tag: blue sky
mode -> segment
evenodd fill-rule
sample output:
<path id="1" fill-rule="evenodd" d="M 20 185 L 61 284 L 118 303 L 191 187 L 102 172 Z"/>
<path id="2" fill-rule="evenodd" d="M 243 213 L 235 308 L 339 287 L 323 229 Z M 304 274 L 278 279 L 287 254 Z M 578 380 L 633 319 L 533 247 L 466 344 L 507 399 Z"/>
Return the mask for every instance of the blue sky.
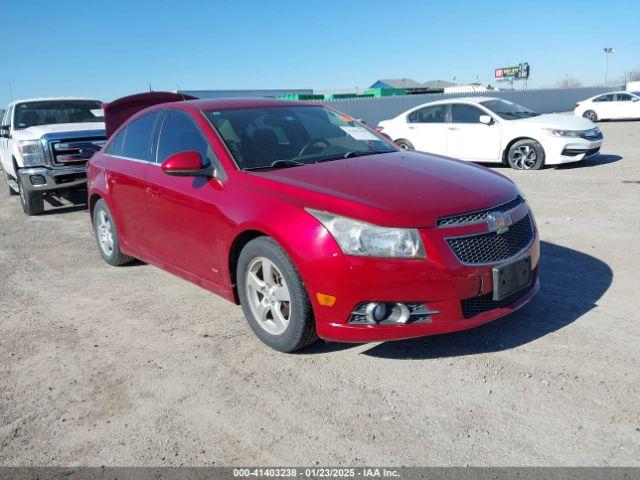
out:
<path id="1" fill-rule="evenodd" d="M 617 49 L 610 62 L 610 78 L 621 77 L 625 71 L 640 69 L 640 11 L 632 1 L 534 1 L 471 2 L 311 0 L 289 1 L 218 0 L 210 1 L 99 1 L 85 0 L 31 1 L 0 0 L 0 31 L 4 40 L 0 53 L 0 106 L 9 102 L 9 79 L 16 98 L 55 95 L 87 96 L 107 100 L 148 89 L 149 82 L 155 90 L 195 89 L 289 88 L 339 88 L 366 87 L 379 78 L 404 77 L 422 81 L 434 79 L 452 80 L 455 75 L 457 82 L 492 81 L 493 69 L 526 61 L 531 65 L 530 87 L 550 86 L 568 75 L 590 85 L 603 82 L 603 47 L 611 46 Z"/>

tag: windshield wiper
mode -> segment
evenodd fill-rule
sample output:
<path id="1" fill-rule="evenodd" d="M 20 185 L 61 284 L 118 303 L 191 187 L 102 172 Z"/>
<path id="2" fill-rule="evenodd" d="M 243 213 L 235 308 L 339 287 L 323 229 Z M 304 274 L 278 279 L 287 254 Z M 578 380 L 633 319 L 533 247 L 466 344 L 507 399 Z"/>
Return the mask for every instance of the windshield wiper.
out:
<path id="1" fill-rule="evenodd" d="M 294 160 L 288 159 L 280 159 L 272 162 L 271 164 L 252 167 L 244 168 L 245 171 L 259 170 L 273 168 L 286 168 L 300 166 L 305 165 L 305 163 Z"/>
<path id="2" fill-rule="evenodd" d="M 387 153 L 391 153 L 396 151 L 394 150 L 375 150 L 371 151 L 349 151 L 343 154 L 338 155 L 324 158 L 316 160 L 314 163 L 321 163 L 336 160 L 345 159 L 362 156 L 366 156 Z"/>

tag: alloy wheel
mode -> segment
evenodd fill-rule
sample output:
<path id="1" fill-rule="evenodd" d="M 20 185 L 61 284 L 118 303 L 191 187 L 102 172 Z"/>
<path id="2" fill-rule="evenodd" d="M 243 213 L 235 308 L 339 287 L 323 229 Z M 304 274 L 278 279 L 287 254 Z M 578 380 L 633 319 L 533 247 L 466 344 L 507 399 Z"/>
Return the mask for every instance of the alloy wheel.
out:
<path id="1" fill-rule="evenodd" d="M 279 335 L 285 332 L 291 319 L 291 303 L 289 290 L 283 275 L 276 265 L 270 260 L 264 257 L 256 257 L 250 263 L 246 271 L 245 289 L 251 312 L 259 325 L 267 332 L 272 335 Z"/>
<path id="2" fill-rule="evenodd" d="M 521 145 L 514 150 L 513 155 L 513 163 L 517 169 L 522 169 L 524 170 L 531 169 L 535 166 L 537 159 L 537 155 L 535 149 L 528 145 Z"/>
<path id="3" fill-rule="evenodd" d="M 111 256 L 114 250 L 114 238 L 112 224 L 109 217 L 103 209 L 98 214 L 97 224 L 96 229 L 97 227 L 98 240 L 103 251 L 107 256 Z"/>

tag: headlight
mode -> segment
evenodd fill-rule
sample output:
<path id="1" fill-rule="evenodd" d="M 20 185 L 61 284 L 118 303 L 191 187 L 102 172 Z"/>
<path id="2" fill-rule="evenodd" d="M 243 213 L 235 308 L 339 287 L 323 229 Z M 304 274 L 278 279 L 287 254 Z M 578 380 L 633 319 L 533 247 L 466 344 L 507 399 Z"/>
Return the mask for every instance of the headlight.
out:
<path id="1" fill-rule="evenodd" d="M 419 232 L 415 229 L 391 228 L 377 226 L 353 219 L 317 210 L 307 209 L 308 212 L 321 222 L 338 243 L 343 253 L 351 255 L 377 257 L 408 258 L 426 258 L 425 251 Z"/>
<path id="2" fill-rule="evenodd" d="M 579 137 L 582 135 L 583 131 L 564 130 L 558 129 L 547 129 L 550 133 L 551 135 L 561 137 Z"/>
<path id="3" fill-rule="evenodd" d="M 39 166 L 44 165 L 44 154 L 42 146 L 39 140 L 34 141 L 31 140 L 27 141 L 19 141 L 18 146 L 19 152 L 22 158 L 24 166 L 28 167 L 33 166 Z"/>

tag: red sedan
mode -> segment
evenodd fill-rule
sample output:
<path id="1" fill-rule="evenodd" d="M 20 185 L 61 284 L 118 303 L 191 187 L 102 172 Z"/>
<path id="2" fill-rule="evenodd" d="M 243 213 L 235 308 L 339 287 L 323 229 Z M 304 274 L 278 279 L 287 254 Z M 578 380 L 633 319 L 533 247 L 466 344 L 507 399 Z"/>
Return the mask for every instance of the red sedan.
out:
<path id="1" fill-rule="evenodd" d="M 330 340 L 353 342 L 393 340 L 467 329 L 501 317 L 525 305 L 538 291 L 539 240 L 534 218 L 520 190 L 512 181 L 486 168 L 438 156 L 401 150 L 387 139 L 345 115 L 321 105 L 264 99 L 193 100 L 172 94 L 154 93 L 126 97 L 104 106 L 109 142 L 88 164 L 89 203 L 99 251 L 108 264 L 121 265 L 137 258 L 173 273 L 241 305 L 252 330 L 266 344 L 285 353 L 304 347 L 319 337 Z"/>

